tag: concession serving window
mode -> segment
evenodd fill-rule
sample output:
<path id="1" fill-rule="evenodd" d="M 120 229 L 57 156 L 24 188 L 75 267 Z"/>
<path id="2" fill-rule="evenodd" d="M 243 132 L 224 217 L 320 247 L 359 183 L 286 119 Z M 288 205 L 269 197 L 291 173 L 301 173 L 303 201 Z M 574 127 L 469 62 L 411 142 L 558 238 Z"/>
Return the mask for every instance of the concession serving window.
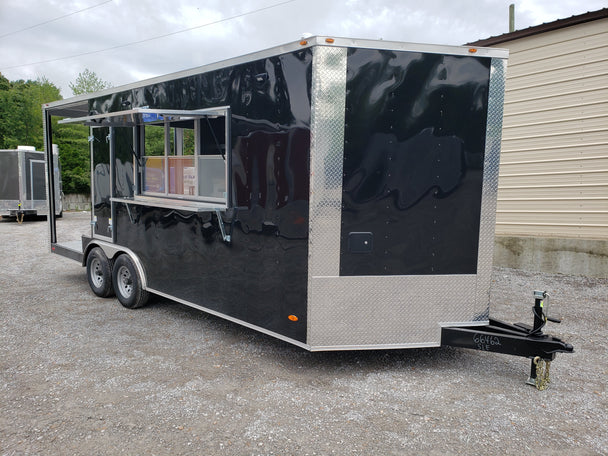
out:
<path id="1" fill-rule="evenodd" d="M 199 203 L 216 207 L 228 207 L 229 203 L 230 135 L 230 108 L 226 106 L 209 109 L 193 110 L 165 110 L 141 108 L 77 118 L 64 119 L 59 123 L 81 123 L 93 127 L 110 127 L 108 142 L 112 140 L 111 128 L 133 128 L 133 146 L 130 151 L 134 157 L 133 161 L 135 174 L 138 178 L 135 183 L 133 202 L 142 201 L 152 205 L 156 202 L 165 206 L 175 200 L 177 207 L 191 206 L 195 207 Z"/>

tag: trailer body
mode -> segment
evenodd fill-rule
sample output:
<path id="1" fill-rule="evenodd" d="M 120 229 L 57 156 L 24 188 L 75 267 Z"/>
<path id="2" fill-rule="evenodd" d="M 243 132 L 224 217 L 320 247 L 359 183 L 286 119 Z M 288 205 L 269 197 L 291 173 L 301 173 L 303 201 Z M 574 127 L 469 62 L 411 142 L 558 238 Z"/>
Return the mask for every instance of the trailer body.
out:
<path id="1" fill-rule="evenodd" d="M 57 240 L 54 218 L 49 222 L 52 251 L 86 263 L 92 250 L 99 248 L 110 261 L 125 255 L 131 259 L 142 290 L 164 296 L 311 350 L 429 347 L 441 345 L 442 328 L 483 326 L 489 323 L 489 302 L 507 50 L 314 37 L 307 40 L 156 79 L 45 105 L 46 144 L 52 143 L 51 116 L 70 117 L 60 122 L 79 122 L 91 126 L 92 217 L 90 234 L 75 242 Z"/>
<path id="2" fill-rule="evenodd" d="M 15 217 L 19 215 L 48 215 L 48 210 L 46 184 L 46 164 L 44 151 L 36 151 L 35 147 L 29 146 L 18 146 L 18 149 L 10 149 L 0 150 L 0 216 Z M 52 154 L 53 164 L 52 169 L 55 179 L 55 187 L 54 191 L 56 215 L 61 215 L 62 209 L 61 173 L 59 163 L 57 146 L 53 145 Z"/>

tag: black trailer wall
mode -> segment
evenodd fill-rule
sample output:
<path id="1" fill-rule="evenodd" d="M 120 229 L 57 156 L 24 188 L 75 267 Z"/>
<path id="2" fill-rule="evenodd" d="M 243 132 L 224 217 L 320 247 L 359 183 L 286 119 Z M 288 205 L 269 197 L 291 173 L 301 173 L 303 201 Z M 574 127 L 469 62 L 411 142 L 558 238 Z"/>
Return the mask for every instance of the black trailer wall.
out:
<path id="1" fill-rule="evenodd" d="M 346 276 L 440 274 L 475 274 L 477 269 L 479 232 L 490 68 L 490 60 L 472 57 L 365 49 L 349 49 L 347 65 L 345 135 L 340 274 Z"/>
<path id="2" fill-rule="evenodd" d="M 229 105 L 232 112 L 231 126 L 232 198 L 234 209 L 225 212 L 224 222 L 232 236 L 231 245 L 222 242 L 215 212 L 200 213 L 146 206 L 116 204 L 113 222 L 117 243 L 133 250 L 144 263 L 150 288 L 211 309 L 302 342 L 306 340 L 308 204 L 309 194 L 311 49 L 294 52 L 115 94 L 92 100 L 89 110 L 101 113 L 146 106 L 161 109 L 200 109 Z M 126 146 L 116 142 L 117 157 Z M 289 314 L 297 316 L 299 321 L 288 320 Z"/>

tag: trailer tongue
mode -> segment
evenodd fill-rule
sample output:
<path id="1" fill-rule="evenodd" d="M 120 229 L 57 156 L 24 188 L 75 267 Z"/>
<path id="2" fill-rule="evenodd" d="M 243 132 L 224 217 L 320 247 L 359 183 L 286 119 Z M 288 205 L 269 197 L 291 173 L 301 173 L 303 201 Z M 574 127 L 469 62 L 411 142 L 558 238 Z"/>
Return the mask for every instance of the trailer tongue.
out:
<path id="1" fill-rule="evenodd" d="M 550 335 L 544 334 L 542 330 L 547 321 L 561 324 L 561 320 L 549 317 L 545 312 L 545 302 L 548 298 L 548 294 L 544 291 L 534 291 L 535 304 L 533 308 L 534 318 L 533 327 L 522 323 L 510 324 L 490 318 L 488 325 L 480 327 L 442 327 L 442 345 L 480 350 L 531 358 L 531 372 L 527 383 L 541 390 L 545 389 L 549 381 L 549 368 L 551 361 L 555 359 L 557 353 L 571 353 L 575 350 L 572 345 L 564 342 L 560 339 Z"/>
<path id="2" fill-rule="evenodd" d="M 90 232 L 79 242 L 58 240 L 54 216 L 50 218 L 51 251 L 82 262 L 93 291 L 100 296 L 115 295 L 128 308 L 141 307 L 150 293 L 163 296 L 313 351 L 414 348 L 450 345 L 538 358 L 535 366 L 552 360 L 557 352 L 571 352 L 573 347 L 541 332 L 547 315 L 537 308 L 534 326 L 509 325 L 490 319 L 490 291 L 507 50 L 319 37 L 313 38 L 152 80 L 52 103 L 44 107 L 47 151 L 52 141 L 52 117 L 67 117 L 61 123 L 76 122 L 90 126 L 92 209 Z"/>

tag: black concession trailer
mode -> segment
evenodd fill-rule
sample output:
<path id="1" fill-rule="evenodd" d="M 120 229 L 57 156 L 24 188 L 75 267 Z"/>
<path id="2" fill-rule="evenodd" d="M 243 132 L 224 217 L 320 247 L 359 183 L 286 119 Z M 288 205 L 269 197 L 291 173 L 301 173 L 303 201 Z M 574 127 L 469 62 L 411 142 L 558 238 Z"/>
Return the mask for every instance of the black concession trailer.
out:
<path id="1" fill-rule="evenodd" d="M 134 308 L 143 305 L 149 293 L 161 295 L 311 350 L 383 349 L 451 345 L 509 353 L 547 361 L 573 347 L 540 331 L 546 320 L 540 296 L 535 326 L 508 325 L 488 317 L 507 50 L 319 37 L 312 38 L 187 71 L 44 105 L 47 144 L 52 144 L 51 115 L 90 126 L 92 201 L 91 233 L 80 240 L 58 241 L 53 216 L 50 220 L 51 250 L 86 264 L 90 286 L 100 297 L 115 294 L 124 306 Z"/>

